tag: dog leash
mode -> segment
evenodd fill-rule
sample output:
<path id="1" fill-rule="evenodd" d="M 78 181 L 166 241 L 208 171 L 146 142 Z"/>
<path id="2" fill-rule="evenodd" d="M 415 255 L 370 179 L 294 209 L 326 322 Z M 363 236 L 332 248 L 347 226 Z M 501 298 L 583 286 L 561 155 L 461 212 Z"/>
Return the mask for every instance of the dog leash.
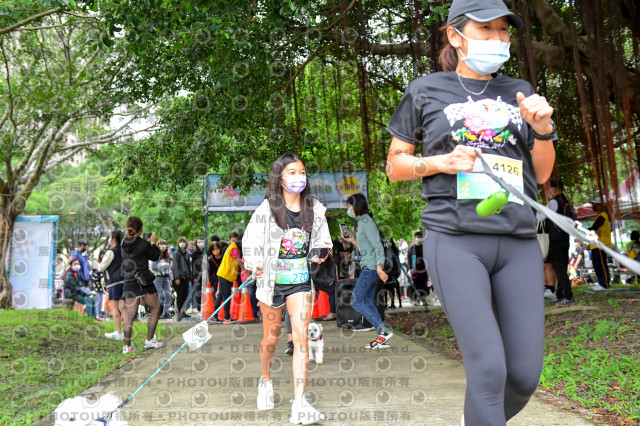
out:
<path id="1" fill-rule="evenodd" d="M 618 253 L 599 241 L 597 234 L 594 231 L 586 229 L 581 222 L 569 218 L 556 212 L 532 199 L 508 183 L 498 176 L 494 174 L 479 149 L 476 149 L 476 153 L 482 164 L 484 170 L 481 172 L 490 177 L 500 185 L 504 190 L 520 199 L 526 204 L 548 218 L 564 231 L 579 240 L 597 247 L 605 252 L 620 263 L 635 273 L 640 275 L 640 262 L 629 258 Z"/>
<path id="2" fill-rule="evenodd" d="M 129 403 L 162 369 L 171 362 L 171 361 L 188 343 L 185 341 L 180 348 L 176 350 L 172 356 L 160 367 L 134 392 L 114 410 L 106 414 L 104 417 L 97 419 L 97 421 L 101 422 L 106 426 L 115 412 L 119 410 Z M 222 307 L 230 301 L 234 294 L 232 294 L 213 312 L 209 318 L 204 321 L 208 323 L 218 312 Z M 258 271 L 256 270 L 248 277 L 244 283 L 239 286 L 237 292 L 255 280 L 254 276 Z"/>

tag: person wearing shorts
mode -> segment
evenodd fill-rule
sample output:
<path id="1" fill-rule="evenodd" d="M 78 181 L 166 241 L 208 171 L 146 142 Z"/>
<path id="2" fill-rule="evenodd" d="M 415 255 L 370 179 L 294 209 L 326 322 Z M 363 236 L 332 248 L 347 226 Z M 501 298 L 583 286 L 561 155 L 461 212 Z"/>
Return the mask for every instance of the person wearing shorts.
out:
<path id="1" fill-rule="evenodd" d="M 307 180 L 305 167 L 298 155 L 286 154 L 276 160 L 271 169 L 265 200 L 254 213 L 244 233 L 242 244 L 246 268 L 256 272 L 257 283 L 256 296 L 260 304 L 264 335 L 260 348 L 262 375 L 259 380 L 257 406 L 259 410 L 275 409 L 270 371 L 281 326 L 282 313 L 285 305 L 290 317 L 295 348 L 292 361 L 294 388 L 290 421 L 295 424 L 309 424 L 323 419 L 324 415 L 316 410 L 304 396 L 308 365 L 308 327 L 312 310 L 312 288 L 307 261 L 322 262 L 314 253 L 316 249 L 333 247 L 325 215 L 326 209 L 311 193 Z"/>
<path id="2" fill-rule="evenodd" d="M 426 202 L 421 217 L 424 233 L 424 255 L 429 275 L 458 342 L 464 359 L 467 383 L 462 425 L 502 426 L 525 407 L 539 382 L 544 357 L 544 333 L 543 262 L 536 231 L 536 219 L 531 208 L 512 195 L 500 213 L 481 218 L 475 207 L 490 195 L 502 190 L 498 184 L 481 171 L 478 149 L 492 169 L 531 198 L 536 198 L 536 183 L 543 184 L 550 178 L 555 159 L 554 141 L 557 137 L 552 119 L 553 109 L 526 81 L 509 77 L 497 72 L 509 57 L 510 25 L 522 28 L 522 19 L 509 11 L 502 0 L 453 0 L 443 34 L 444 46 L 439 57 L 444 71 L 419 77 L 409 85 L 386 129 L 392 136 L 386 170 L 391 181 L 422 179 L 422 198 Z M 421 156 L 415 156 L 416 145 L 422 146 Z"/>

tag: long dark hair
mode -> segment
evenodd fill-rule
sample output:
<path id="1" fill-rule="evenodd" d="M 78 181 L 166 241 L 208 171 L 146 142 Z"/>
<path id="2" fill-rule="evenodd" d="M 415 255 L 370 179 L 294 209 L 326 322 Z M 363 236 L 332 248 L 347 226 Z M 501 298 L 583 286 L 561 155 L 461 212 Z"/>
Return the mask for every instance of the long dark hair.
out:
<path id="1" fill-rule="evenodd" d="M 453 19 L 449 24 L 439 28 L 443 35 L 443 46 L 439 55 L 439 61 L 444 71 L 455 71 L 458 64 L 458 51 L 450 43 L 447 34 L 447 28 L 452 27 L 462 32 L 464 28 L 471 19 L 463 15 L 461 15 Z"/>
<path id="2" fill-rule="evenodd" d="M 361 193 L 357 193 L 351 195 L 347 198 L 346 203 L 352 206 L 356 216 L 362 216 L 363 214 L 367 214 L 373 218 L 373 214 L 369 208 L 367 198 Z"/>
<path id="3" fill-rule="evenodd" d="M 283 194 L 283 188 L 281 184 L 282 173 L 286 166 L 292 163 L 299 161 L 304 164 L 300 157 L 291 153 L 287 153 L 280 157 L 273 163 L 269 177 L 265 198 L 269 202 L 271 213 L 279 227 L 284 229 L 287 228 L 286 215 L 286 206 Z M 307 185 L 300 195 L 301 213 L 300 217 L 302 225 L 305 230 L 310 231 L 313 225 L 313 203 L 315 198 L 311 193 L 308 180 Z"/>
<path id="4" fill-rule="evenodd" d="M 81 265 L 82 265 L 81 261 L 77 258 L 72 258 L 67 269 L 63 275 L 63 277 L 62 279 L 64 280 L 68 274 L 72 274 L 74 272 L 72 269 L 72 268 L 74 261 L 76 261 Z M 77 274 L 80 278 L 79 270 Z"/>

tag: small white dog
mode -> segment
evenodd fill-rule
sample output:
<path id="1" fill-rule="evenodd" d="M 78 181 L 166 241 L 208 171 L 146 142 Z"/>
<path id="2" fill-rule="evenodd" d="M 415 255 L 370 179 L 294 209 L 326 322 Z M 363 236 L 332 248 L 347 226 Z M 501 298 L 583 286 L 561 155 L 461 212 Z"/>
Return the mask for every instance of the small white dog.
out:
<path id="1" fill-rule="evenodd" d="M 324 341 L 322 331 L 323 330 L 322 325 L 318 324 L 314 322 L 310 322 L 308 327 L 309 339 L 308 347 L 309 349 L 309 361 L 316 361 L 317 364 L 323 364 Z"/>
<path id="2" fill-rule="evenodd" d="M 104 422 L 98 420 L 117 408 L 122 401 L 112 393 L 108 393 L 95 400 L 90 400 L 83 396 L 79 396 L 67 399 L 60 404 L 54 412 L 54 426 L 105 426 Z M 120 410 L 114 413 L 106 424 L 110 426 L 128 426 Z"/>

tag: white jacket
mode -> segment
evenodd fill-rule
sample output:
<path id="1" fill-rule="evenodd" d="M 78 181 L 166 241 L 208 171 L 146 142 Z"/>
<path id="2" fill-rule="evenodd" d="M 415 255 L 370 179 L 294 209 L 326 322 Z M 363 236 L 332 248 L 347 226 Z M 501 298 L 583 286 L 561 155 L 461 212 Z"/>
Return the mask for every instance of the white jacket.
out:
<path id="1" fill-rule="evenodd" d="M 257 280 L 256 296 L 259 301 L 268 305 L 272 305 L 277 263 L 280 246 L 284 230 L 278 226 L 270 211 L 269 201 L 265 200 L 254 212 L 251 219 L 244 232 L 242 246 L 246 269 L 253 271 L 257 262 L 262 260 L 264 265 L 263 276 Z M 325 214 L 327 209 L 316 199 L 313 204 L 314 220 L 310 240 L 309 249 L 328 247 L 332 247 L 332 242 Z"/>

